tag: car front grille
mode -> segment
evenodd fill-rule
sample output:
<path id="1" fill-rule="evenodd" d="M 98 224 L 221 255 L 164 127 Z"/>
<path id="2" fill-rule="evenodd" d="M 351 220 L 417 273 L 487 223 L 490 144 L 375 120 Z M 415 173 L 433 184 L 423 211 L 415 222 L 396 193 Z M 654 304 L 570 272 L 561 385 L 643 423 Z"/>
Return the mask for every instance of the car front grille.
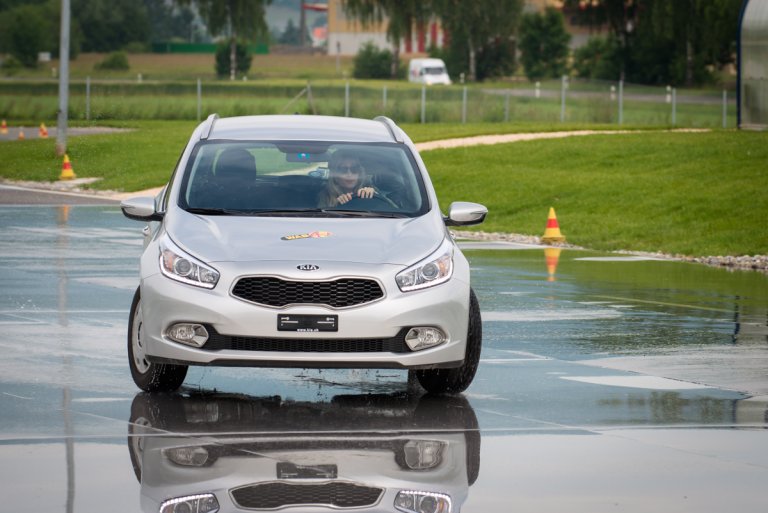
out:
<path id="1" fill-rule="evenodd" d="M 320 505 L 338 508 L 361 508 L 376 504 L 383 493 L 382 489 L 358 485 L 346 482 L 332 482 L 317 484 L 296 484 L 281 482 L 272 482 L 245 486 L 231 491 L 231 496 L 238 507 L 250 509 L 274 509 L 291 506 L 312 505 Z"/>
<path id="2" fill-rule="evenodd" d="M 382 298 L 384 294 L 378 282 L 370 279 L 345 278 L 329 281 L 293 281 L 272 277 L 246 277 L 239 279 L 232 291 L 232 295 L 247 301 L 274 307 L 282 307 L 293 304 L 314 304 L 325 305 L 335 308 L 349 307 L 368 303 Z"/>
<path id="3" fill-rule="evenodd" d="M 395 337 L 384 338 L 349 339 L 329 338 L 288 338 L 232 336 L 220 334 L 210 325 L 205 325 L 210 337 L 202 349 L 207 350 L 230 350 L 272 352 L 339 353 L 375 353 L 380 352 L 403 353 L 411 352 L 404 340 L 408 330 L 404 328 Z"/>

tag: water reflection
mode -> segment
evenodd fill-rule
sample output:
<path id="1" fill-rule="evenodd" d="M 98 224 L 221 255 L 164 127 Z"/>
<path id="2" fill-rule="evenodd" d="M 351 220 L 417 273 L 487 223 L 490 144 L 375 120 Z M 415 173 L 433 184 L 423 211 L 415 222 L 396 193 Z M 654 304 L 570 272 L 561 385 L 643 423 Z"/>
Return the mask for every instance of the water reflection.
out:
<path id="1" fill-rule="evenodd" d="M 337 509 L 377 512 L 458 513 L 480 471 L 480 436 L 476 415 L 465 397 L 419 397 L 404 394 L 335 396 L 330 402 L 299 402 L 280 398 L 201 393 L 189 395 L 138 394 L 132 403 L 128 442 L 132 466 L 141 485 L 142 511 L 169 513 L 188 511 L 233 511 L 241 509 L 282 509 L 298 511 Z"/>

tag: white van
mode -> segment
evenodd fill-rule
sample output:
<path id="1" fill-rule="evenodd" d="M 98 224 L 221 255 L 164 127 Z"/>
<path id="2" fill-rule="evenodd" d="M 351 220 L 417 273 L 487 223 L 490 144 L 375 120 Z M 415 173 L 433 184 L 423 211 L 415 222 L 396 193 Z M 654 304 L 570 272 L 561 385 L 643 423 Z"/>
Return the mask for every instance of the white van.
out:
<path id="1" fill-rule="evenodd" d="M 451 81 L 446 69 L 444 61 L 440 59 L 432 58 L 419 58 L 410 60 L 409 69 L 409 73 L 408 77 L 410 82 L 423 83 L 427 85 L 441 84 L 446 85 L 450 85 Z"/>

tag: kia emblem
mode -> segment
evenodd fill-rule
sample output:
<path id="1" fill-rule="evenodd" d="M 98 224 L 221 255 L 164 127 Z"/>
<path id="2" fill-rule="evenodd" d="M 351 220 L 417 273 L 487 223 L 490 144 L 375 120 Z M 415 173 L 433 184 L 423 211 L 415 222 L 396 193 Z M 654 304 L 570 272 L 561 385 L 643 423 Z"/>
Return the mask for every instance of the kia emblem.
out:
<path id="1" fill-rule="evenodd" d="M 297 266 L 297 269 L 303 271 L 315 271 L 320 269 L 320 267 L 314 264 L 302 264 Z"/>

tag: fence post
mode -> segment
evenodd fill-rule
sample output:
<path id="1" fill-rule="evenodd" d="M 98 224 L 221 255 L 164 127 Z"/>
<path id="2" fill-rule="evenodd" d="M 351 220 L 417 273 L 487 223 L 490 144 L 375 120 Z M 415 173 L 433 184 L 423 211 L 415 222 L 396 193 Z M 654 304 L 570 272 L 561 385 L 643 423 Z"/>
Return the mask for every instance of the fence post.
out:
<path id="1" fill-rule="evenodd" d="M 723 90 L 723 94 L 722 115 L 722 128 L 727 128 L 727 90 Z"/>
<path id="2" fill-rule="evenodd" d="M 676 88 L 672 88 L 672 125 L 675 126 L 676 124 Z"/>
<path id="3" fill-rule="evenodd" d="M 567 76 L 563 75 L 561 82 L 561 105 L 560 122 L 565 122 L 566 100 Z"/>
<path id="4" fill-rule="evenodd" d="M 382 109 L 384 114 L 386 114 L 387 106 L 387 86 L 385 85 L 383 86 L 382 101 Z"/>
<path id="5" fill-rule="evenodd" d="M 197 80 L 197 120 L 199 121 L 201 120 L 202 112 L 202 97 L 201 80 L 199 77 Z"/>
<path id="6" fill-rule="evenodd" d="M 462 121 L 461 119 L 462 124 L 466 124 L 467 114 L 467 86 L 463 86 L 462 107 Z"/>
<path id="7" fill-rule="evenodd" d="M 90 110 L 91 112 L 90 104 L 91 82 L 90 76 L 89 75 L 86 79 L 86 120 L 90 120 Z"/>
<path id="8" fill-rule="evenodd" d="M 426 123 L 426 86 L 424 85 L 422 86 L 421 97 L 421 122 L 422 124 Z"/>
<path id="9" fill-rule="evenodd" d="M 505 100 L 505 114 L 504 119 L 505 123 L 509 122 L 510 112 L 510 100 L 511 92 L 508 88 L 506 91 Z"/>
<path id="10" fill-rule="evenodd" d="M 621 125 L 623 124 L 623 87 L 624 83 L 623 80 L 619 80 L 618 97 L 618 124 Z"/>
<path id="11" fill-rule="evenodd" d="M 345 117 L 349 117 L 349 113 L 350 109 L 349 100 L 350 90 L 349 81 L 347 81 L 345 85 Z"/>

